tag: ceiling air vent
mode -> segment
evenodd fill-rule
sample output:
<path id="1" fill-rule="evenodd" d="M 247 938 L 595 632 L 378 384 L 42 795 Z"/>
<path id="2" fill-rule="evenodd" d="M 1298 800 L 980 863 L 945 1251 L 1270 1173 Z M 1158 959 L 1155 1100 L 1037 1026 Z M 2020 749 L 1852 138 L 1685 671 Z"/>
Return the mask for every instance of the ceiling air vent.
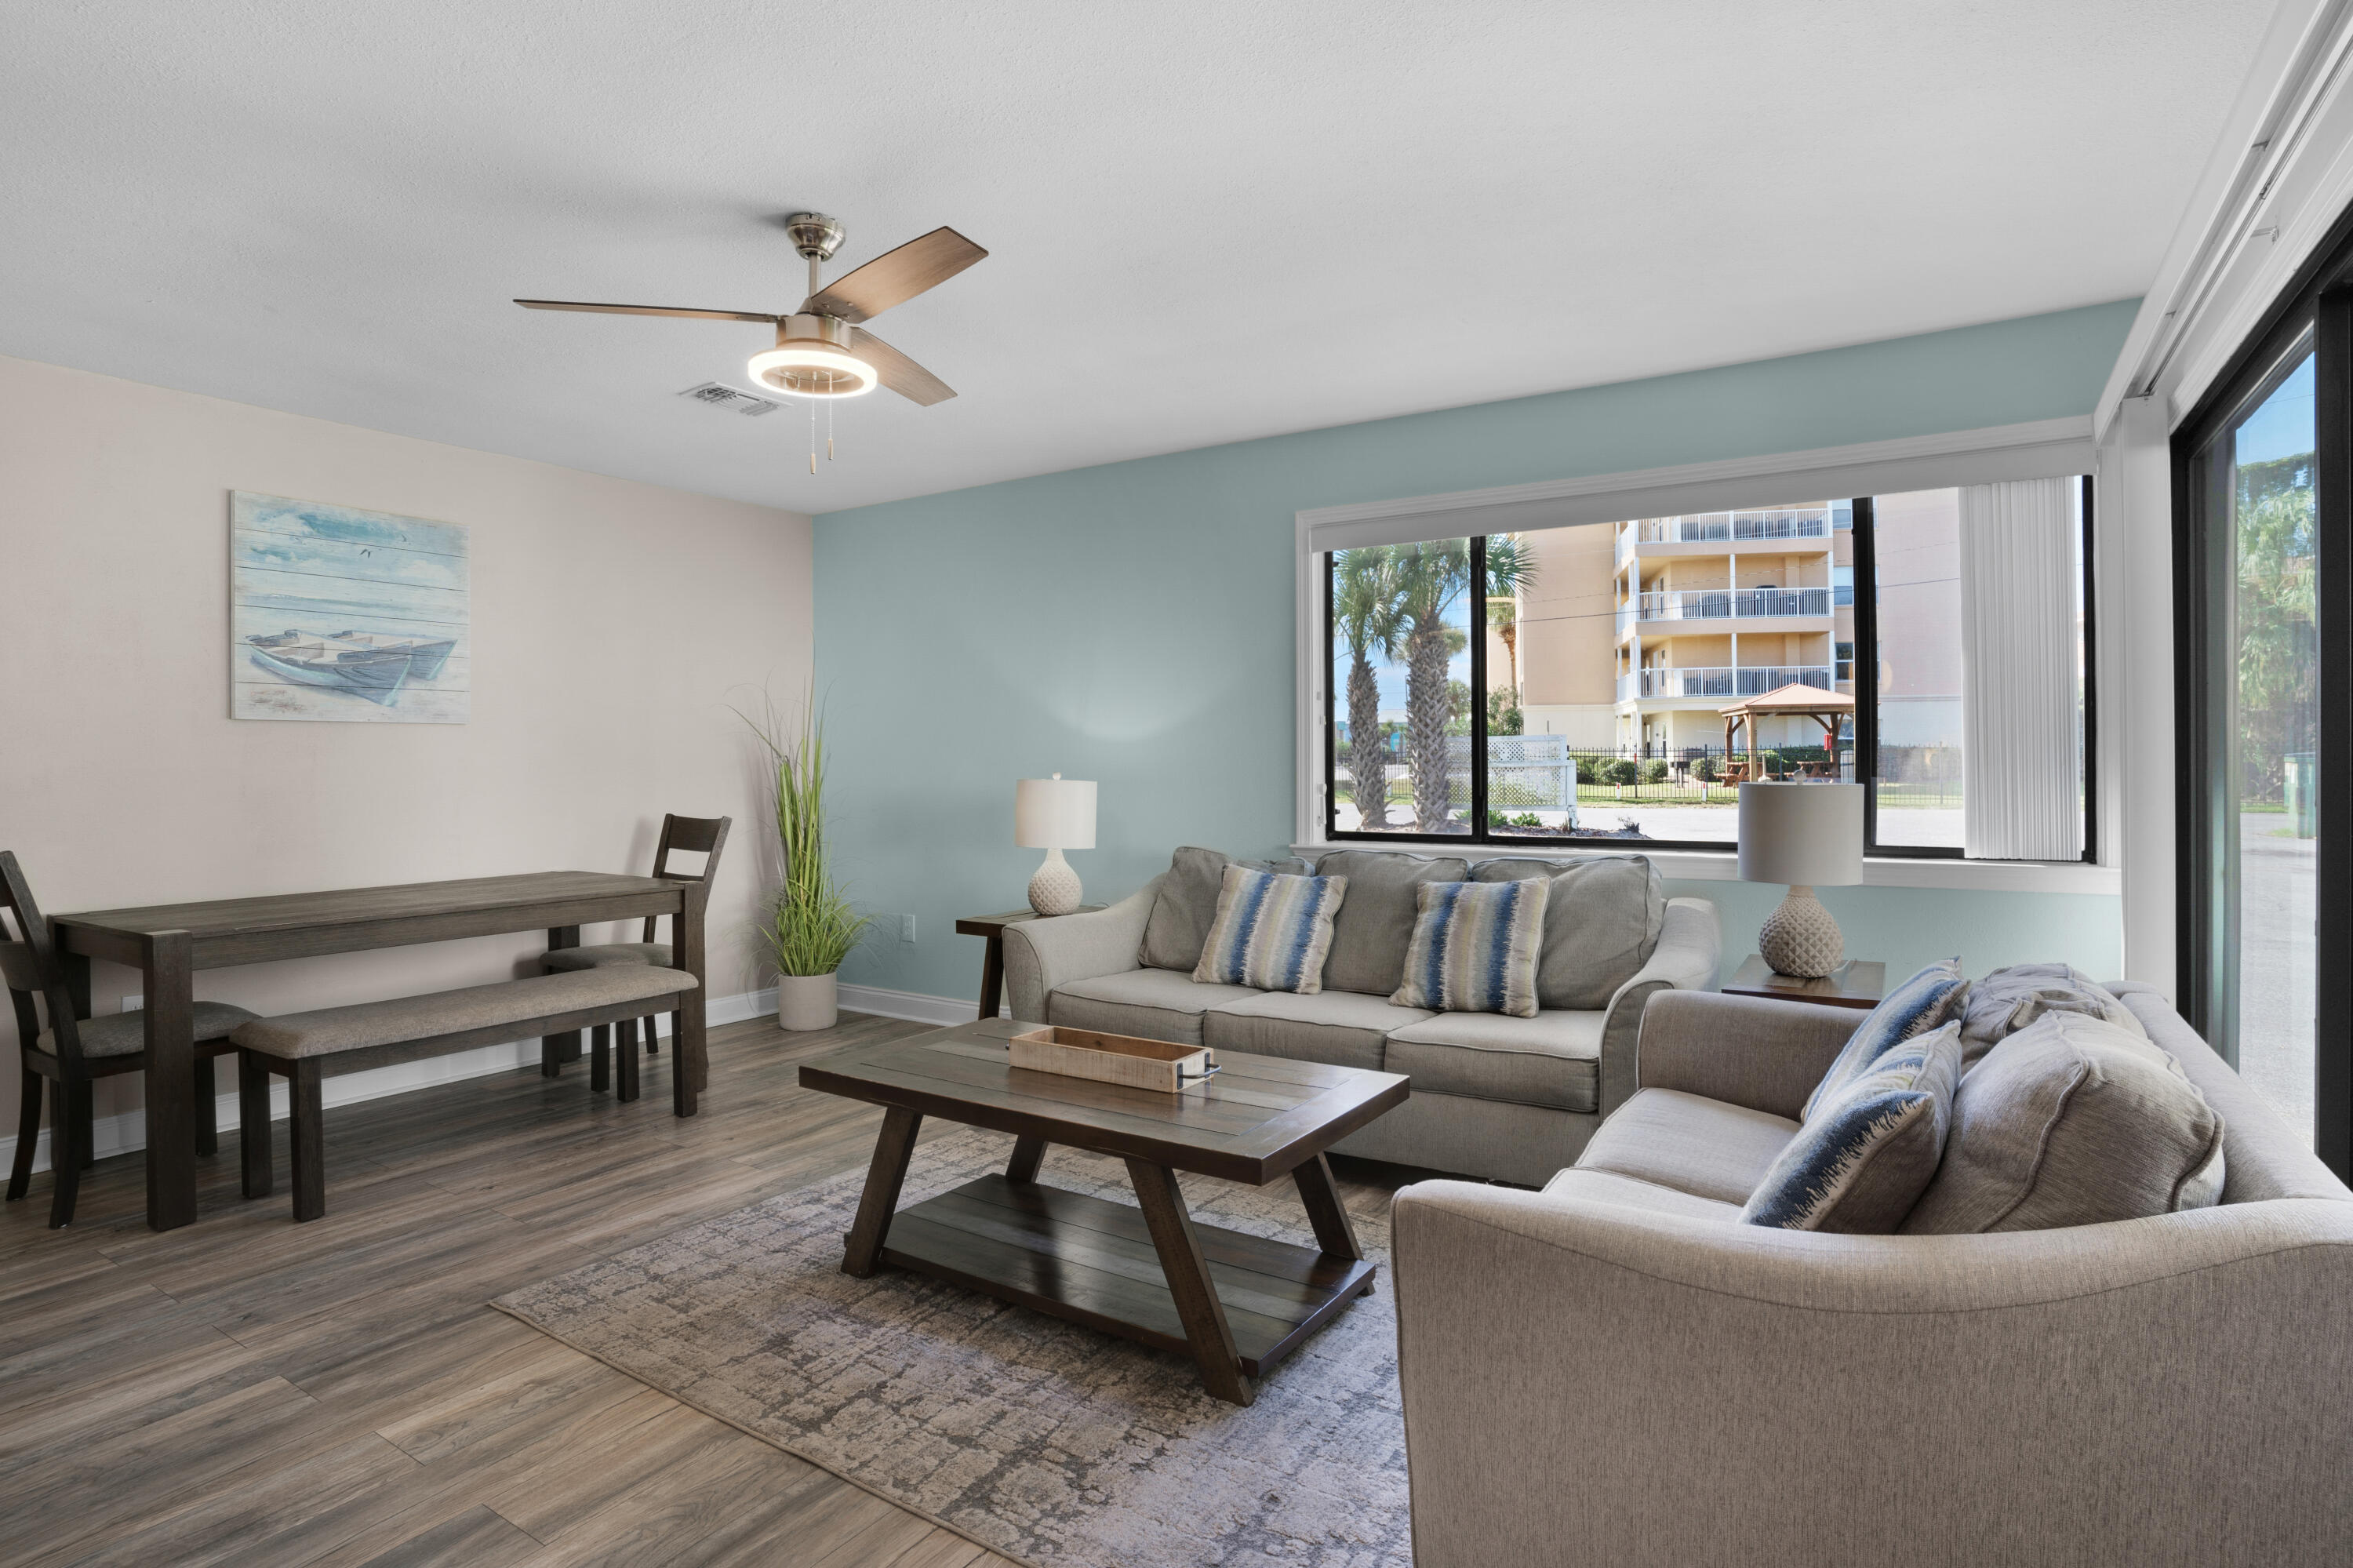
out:
<path id="1" fill-rule="evenodd" d="M 754 417 L 771 412 L 781 406 L 777 403 L 717 382 L 708 382 L 682 391 L 680 396 L 711 407 L 733 410 L 742 415 Z"/>

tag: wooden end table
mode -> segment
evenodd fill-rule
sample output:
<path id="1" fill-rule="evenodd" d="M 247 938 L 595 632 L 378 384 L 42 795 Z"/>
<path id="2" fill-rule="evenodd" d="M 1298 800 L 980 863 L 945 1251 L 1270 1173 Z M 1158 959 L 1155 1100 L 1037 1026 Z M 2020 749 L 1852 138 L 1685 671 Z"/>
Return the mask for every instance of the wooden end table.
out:
<path id="1" fill-rule="evenodd" d="M 1405 1075 L 1226 1052 L 1208 1083 L 1171 1095 L 1012 1067 L 1006 1041 L 1023 1025 L 987 1019 L 908 1039 L 856 1048 L 800 1065 L 801 1086 L 885 1107 L 887 1113 L 844 1256 L 843 1272 L 865 1278 L 887 1263 L 1192 1358 L 1209 1393 L 1240 1406 L 1254 1402 L 1253 1383 L 1375 1283 L 1335 1186 L 1324 1150 L 1409 1097 Z M 1193 1223 L 1177 1183 L 1178 1170 L 1257 1185 L 1291 1174 L 1318 1243 L 1313 1249 Z M 900 1192 L 924 1115 L 1016 1135 L 1008 1169 L 898 1211 Z M 1141 1209 L 1043 1184 L 1036 1179 L 1049 1142 L 1123 1156 Z"/>
<path id="2" fill-rule="evenodd" d="M 997 1017 L 1002 1004 L 1003 955 L 1003 932 L 1007 926 L 1041 918 L 1034 910 L 1025 909 L 999 914 L 958 917 L 955 926 L 955 934 L 982 936 L 986 940 L 978 1016 L 984 1020 Z M 1073 914 L 1092 913 L 1105 908 L 1104 905 L 1082 905 Z"/>
<path id="3" fill-rule="evenodd" d="M 1866 1011 L 1876 1007 L 1885 995 L 1885 966 L 1883 962 L 1851 959 L 1824 978 L 1811 979 L 1785 976 L 1775 973 L 1759 955 L 1751 954 L 1733 978 L 1720 989 L 1726 994 L 1763 997 Z"/>

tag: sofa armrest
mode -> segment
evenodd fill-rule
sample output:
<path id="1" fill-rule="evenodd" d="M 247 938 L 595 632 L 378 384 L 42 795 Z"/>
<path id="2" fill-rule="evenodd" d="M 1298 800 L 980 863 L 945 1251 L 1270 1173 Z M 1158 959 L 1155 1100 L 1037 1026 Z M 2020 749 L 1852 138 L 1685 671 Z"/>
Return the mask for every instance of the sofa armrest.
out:
<path id="1" fill-rule="evenodd" d="M 1658 941 L 1647 963 L 1614 992 L 1604 1022 L 1599 1074 L 1599 1111 L 1606 1116 L 1630 1096 L 1636 1086 L 1636 1063 L 1644 1007 L 1654 993 L 1669 990 L 1703 990 L 1715 985 L 1721 963 L 1721 938 L 1718 913 L 1711 899 L 1678 896 L 1668 901 Z"/>
<path id="2" fill-rule="evenodd" d="M 1795 1119 L 1841 1050 L 1868 1014 L 1862 1011 L 1776 1000 L 1691 991 L 1658 997 L 1647 1007 L 1640 1027 L 1637 1086 L 1672 1089 Z"/>
<path id="3" fill-rule="evenodd" d="M 1416 1568 L 1504 1568 L 1563 1561 L 1644 1564 L 1887 1562 L 1893 1528 L 1932 1563 L 2331 1562 L 2353 1520 L 2340 1469 L 2353 1413 L 2353 1202 L 2283 1199 L 2061 1231 L 1952 1236 L 1860 1236 L 1796 1233 L 1468 1183 L 1440 1181 L 1406 1187 L 1394 1201 L 1395 1277 Z M 2261 1508 L 2217 1508 L 2228 1497 L 2261 1498 Z"/>
<path id="4" fill-rule="evenodd" d="M 1013 1019 L 1031 1022 L 1047 1022 L 1045 1001 L 1055 988 L 1073 981 L 1140 969 L 1140 948 L 1155 899 L 1165 877 L 1165 873 L 1134 895 L 1099 911 L 1024 922 L 1006 927 L 1003 934 L 1006 984 Z"/>

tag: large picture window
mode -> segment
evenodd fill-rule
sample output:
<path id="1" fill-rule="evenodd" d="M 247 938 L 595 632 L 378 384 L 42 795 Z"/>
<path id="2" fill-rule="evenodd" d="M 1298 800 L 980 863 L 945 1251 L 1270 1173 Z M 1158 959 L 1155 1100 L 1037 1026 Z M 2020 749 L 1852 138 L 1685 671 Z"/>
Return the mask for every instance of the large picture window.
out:
<path id="1" fill-rule="evenodd" d="M 1337 550 L 1321 556 L 1327 632 L 1325 832 L 1332 838 L 1451 839 L 1537 846 L 1625 842 L 1658 848 L 1728 848 L 1736 841 L 1738 784 L 1745 779 L 1856 781 L 1872 785 L 1867 850 L 1894 855 L 2078 859 L 2085 853 L 2088 673 L 2081 567 L 2090 509 L 2087 480 L 1912 493 Z M 2036 724 L 1980 724 L 1981 768 L 2010 767 L 1997 793 L 2017 811 L 2065 817 L 2064 832 L 2022 832 L 2015 822 L 1969 825 L 1969 673 L 1991 692 L 2020 682 L 2042 693 Z M 1973 609 L 1964 592 L 1963 510 L 1987 513 L 1974 526 L 2002 547 L 1979 549 L 1984 589 Z M 2021 554 L 2002 527 L 2040 546 Z"/>

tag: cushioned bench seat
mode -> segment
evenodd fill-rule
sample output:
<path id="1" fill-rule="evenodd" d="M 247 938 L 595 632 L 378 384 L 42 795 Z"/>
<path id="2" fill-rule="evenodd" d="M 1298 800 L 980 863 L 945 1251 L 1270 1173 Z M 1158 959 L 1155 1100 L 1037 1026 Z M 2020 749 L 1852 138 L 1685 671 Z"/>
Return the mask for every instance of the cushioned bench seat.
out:
<path id="1" fill-rule="evenodd" d="M 679 970 L 628 964 L 540 976 L 430 994 L 254 1019 L 236 1028 L 230 1038 L 239 1046 L 288 1061 L 440 1037 L 554 1018 L 578 1011 L 666 998 L 697 988 L 693 975 Z"/>
<path id="2" fill-rule="evenodd" d="M 273 1071 L 289 1078 L 296 1220 L 319 1219 L 324 1212 L 322 1077 L 521 1038 L 567 1034 L 586 1027 L 599 1027 L 598 1052 L 604 1052 L 603 1027 L 670 1008 L 675 998 L 698 987 L 695 976 L 683 970 L 634 964 L 542 975 L 448 991 L 248 1020 L 229 1035 L 238 1049 L 244 1193 L 251 1199 L 269 1195 L 272 1183 L 269 1076 Z M 621 1100 L 636 1098 L 637 1060 L 634 1041 L 625 1034 L 620 1045 Z M 673 1065 L 674 1083 L 682 1086 L 688 1065 L 680 1060 Z"/>

